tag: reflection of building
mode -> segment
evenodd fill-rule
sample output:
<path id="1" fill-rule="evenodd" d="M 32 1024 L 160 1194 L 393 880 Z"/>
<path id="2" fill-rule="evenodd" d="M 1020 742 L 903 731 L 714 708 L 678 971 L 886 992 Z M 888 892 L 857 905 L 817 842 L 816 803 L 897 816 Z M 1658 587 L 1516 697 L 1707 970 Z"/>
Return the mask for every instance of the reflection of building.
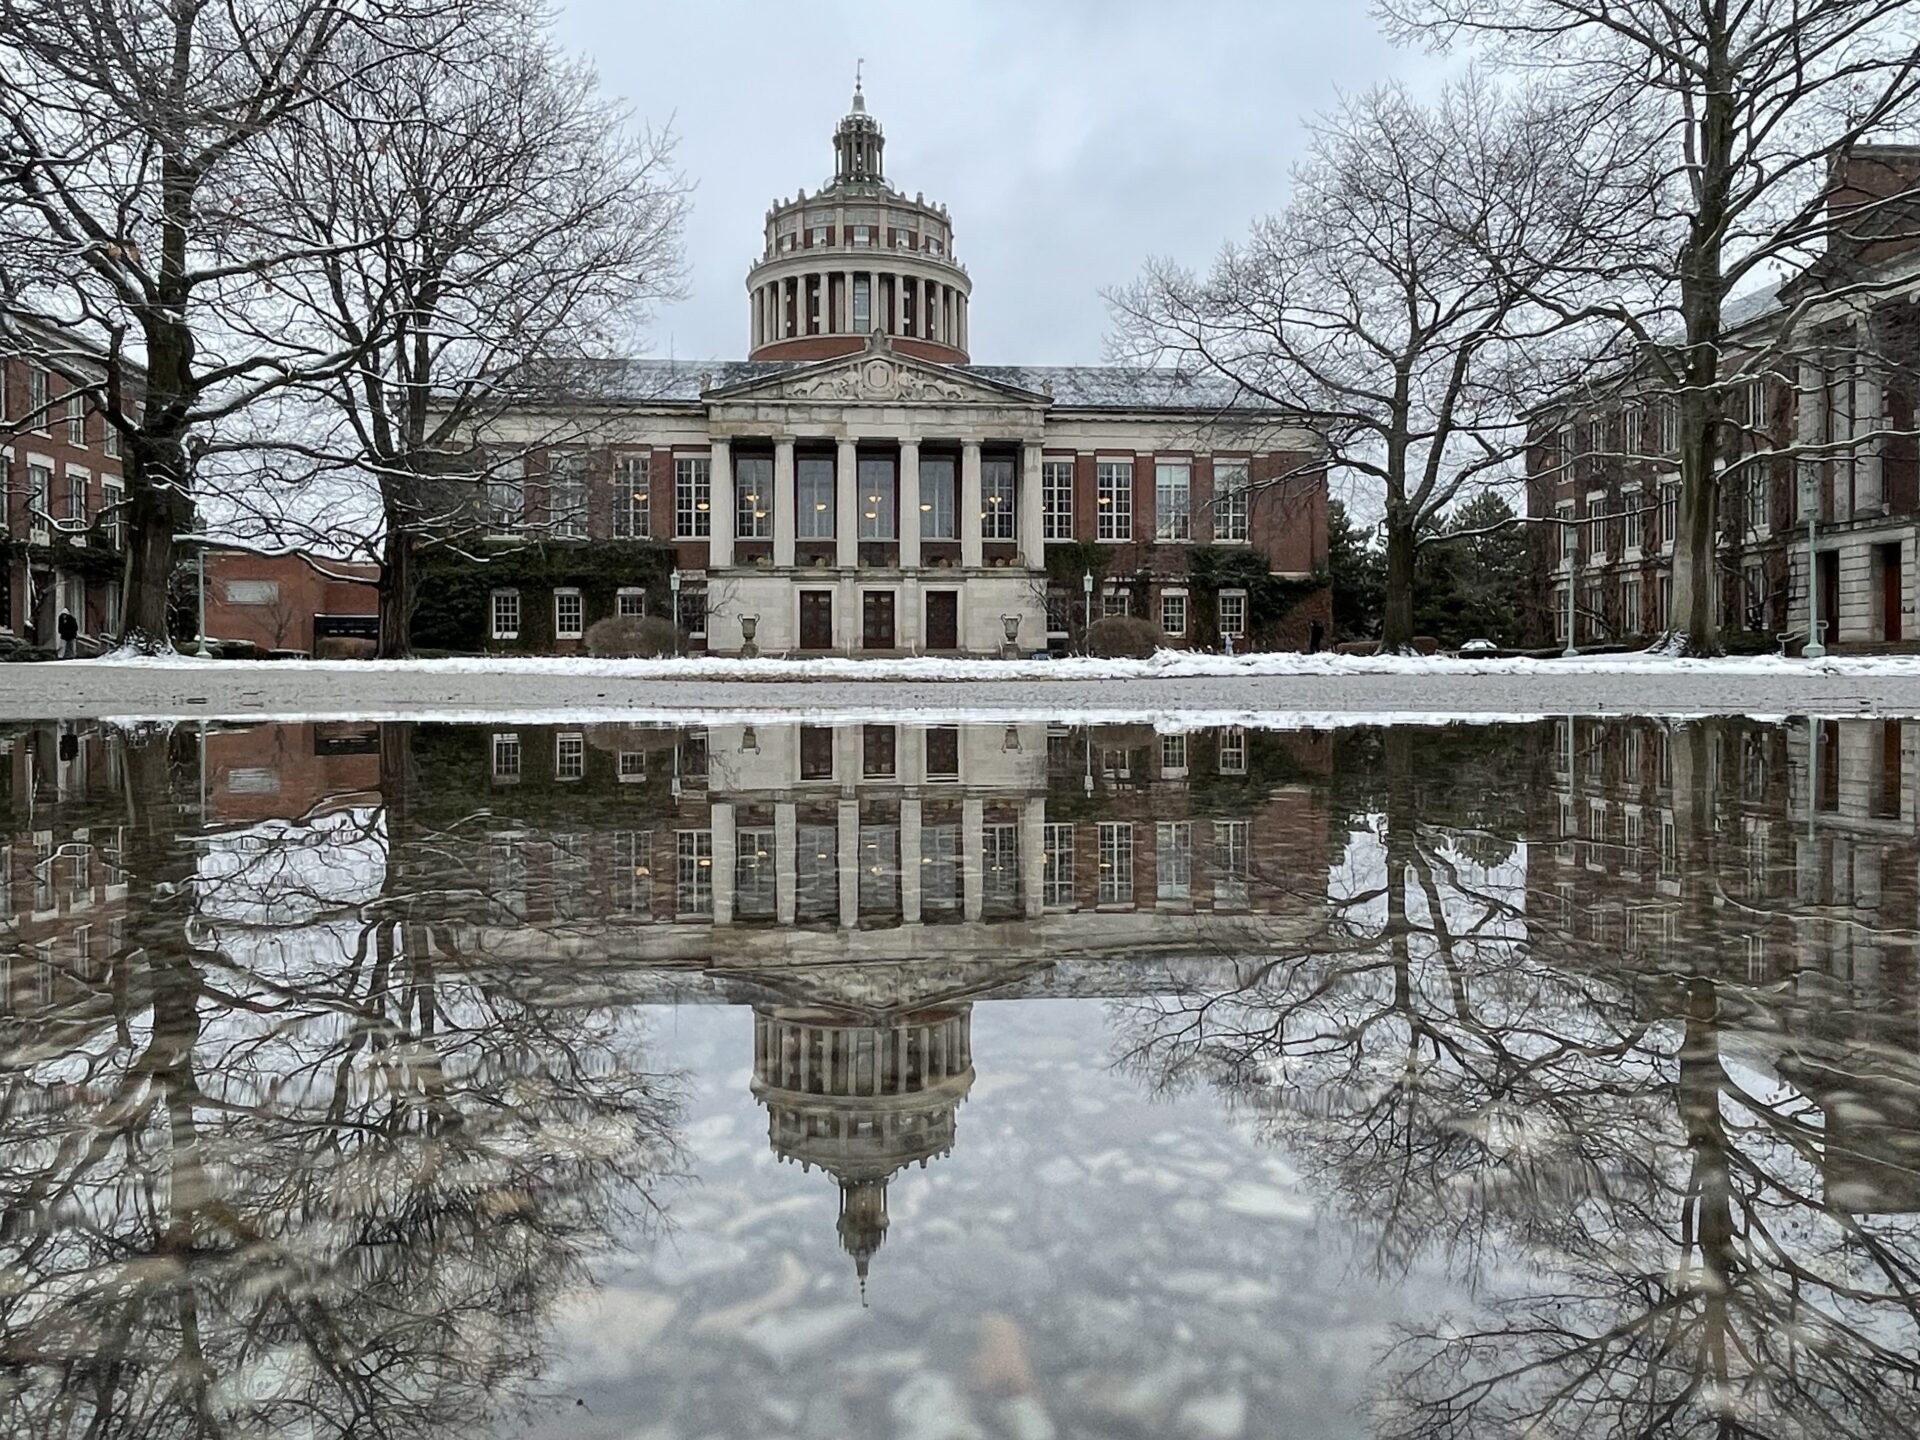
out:
<path id="1" fill-rule="evenodd" d="M 695 647 L 738 652 L 750 619 L 761 651 L 983 653 L 1066 645 L 1084 625 L 1083 572 L 1097 584 L 1096 615 L 1132 613 L 1151 622 L 1172 646 L 1304 648 L 1312 619 L 1328 622 L 1326 505 L 1322 444 L 1308 420 L 1211 378 L 1162 368 L 989 366 L 969 363 L 971 282 L 955 255 L 947 211 L 894 187 L 883 172 L 883 134 L 859 91 L 834 136 L 835 170 L 822 190 L 781 201 L 769 213 L 749 280 L 748 360 L 584 362 L 568 370 L 566 395 L 494 426 L 485 439 L 513 465 L 525 449 L 526 475 L 492 485 L 488 523 L 503 543 L 529 531 L 562 543 L 535 579 L 500 578 L 476 594 L 463 628 L 424 641 L 574 651 L 593 621 L 675 605 Z M 642 554 L 645 540 L 670 544 L 683 584 L 676 601 L 662 593 L 660 557 Z M 606 564 L 565 574 L 564 546 L 610 541 Z"/>
<path id="2" fill-rule="evenodd" d="M 888 1181 L 902 1168 L 947 1154 L 954 1145 L 957 1112 L 973 1082 L 970 1039 L 971 1005 L 964 1002 L 923 1008 L 881 1019 L 826 1007 L 755 1006 L 753 1094 L 769 1111 L 769 1143 L 780 1158 L 830 1173 L 840 1186 L 839 1234 L 843 1248 L 853 1257 L 863 1290 L 872 1257 L 886 1239 Z"/>

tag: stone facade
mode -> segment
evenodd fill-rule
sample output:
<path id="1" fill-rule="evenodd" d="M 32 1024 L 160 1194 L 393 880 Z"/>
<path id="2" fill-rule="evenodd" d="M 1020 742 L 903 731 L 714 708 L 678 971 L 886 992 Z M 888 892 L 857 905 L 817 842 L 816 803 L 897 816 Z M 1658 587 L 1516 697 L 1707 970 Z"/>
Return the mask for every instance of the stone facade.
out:
<path id="1" fill-rule="evenodd" d="M 835 136 L 836 177 L 824 192 L 771 210 L 764 253 L 749 275 L 751 356 L 746 362 L 580 361 L 543 400 L 495 423 L 477 440 L 492 453 L 520 456 L 525 482 L 495 487 L 502 543 L 647 542 L 671 547 L 679 581 L 678 618 L 692 648 L 719 652 L 988 655 L 1074 646 L 1090 619 L 1125 610 L 1156 622 L 1169 646 L 1306 646 L 1315 620 L 1326 626 L 1326 494 L 1323 445 L 1310 419 L 1256 401 L 1217 379 L 1155 368 L 975 366 L 967 354 L 967 283 L 944 211 L 890 189 L 880 172 L 880 134 L 860 95 Z M 618 603 L 564 580 L 548 588 L 504 584 L 490 601 L 487 644 L 523 649 L 523 634 L 564 654 L 596 619 L 662 603 L 635 579 Z"/>

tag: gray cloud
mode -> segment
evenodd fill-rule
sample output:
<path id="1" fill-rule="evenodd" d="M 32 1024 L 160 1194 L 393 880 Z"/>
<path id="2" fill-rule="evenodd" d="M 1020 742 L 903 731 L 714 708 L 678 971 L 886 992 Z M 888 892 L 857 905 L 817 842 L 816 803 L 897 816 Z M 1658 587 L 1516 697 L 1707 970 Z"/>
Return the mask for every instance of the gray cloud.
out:
<path id="1" fill-rule="evenodd" d="M 688 234 L 690 297 L 658 314 L 645 348 L 689 358 L 735 358 L 746 351 L 748 318 L 743 275 L 756 254 L 765 208 L 777 197 L 818 188 L 831 172 L 830 132 L 850 101 L 855 57 L 865 57 L 869 107 L 886 128 L 889 181 L 950 206 L 958 254 L 974 278 L 973 357 L 983 363 L 1076 363 L 1101 359 L 1108 320 L 1100 289 L 1130 279 L 1150 253 L 1200 264 L 1255 216 L 1280 205 L 1311 114 L 1383 78 L 1400 77 L 1424 89 L 1443 67 L 1429 56 L 1392 49 L 1380 36 L 1362 0 L 1025 0 L 900 4 L 718 0 L 672 5 L 622 0 L 565 0 L 561 39 L 596 59 L 605 86 L 653 125 L 674 124 L 680 165 L 697 186 Z"/>

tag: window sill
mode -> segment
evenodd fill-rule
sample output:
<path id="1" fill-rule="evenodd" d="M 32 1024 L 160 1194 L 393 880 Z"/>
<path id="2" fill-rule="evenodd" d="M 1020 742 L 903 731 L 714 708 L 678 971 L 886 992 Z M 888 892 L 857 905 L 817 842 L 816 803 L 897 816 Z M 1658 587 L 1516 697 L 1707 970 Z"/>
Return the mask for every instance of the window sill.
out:
<path id="1" fill-rule="evenodd" d="M 518 632 L 508 632 L 504 633 L 496 633 L 491 637 L 493 641 L 497 642 L 518 641 L 520 637 Z"/>

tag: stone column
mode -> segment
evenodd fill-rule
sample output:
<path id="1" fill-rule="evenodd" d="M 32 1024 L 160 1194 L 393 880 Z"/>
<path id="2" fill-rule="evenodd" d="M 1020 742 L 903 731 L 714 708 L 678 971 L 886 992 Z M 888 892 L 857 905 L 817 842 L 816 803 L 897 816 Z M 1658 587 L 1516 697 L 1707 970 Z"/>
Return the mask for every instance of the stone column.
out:
<path id="1" fill-rule="evenodd" d="M 981 518 L 982 501 L 981 444 L 976 439 L 963 442 L 958 513 L 958 524 L 962 547 L 961 558 L 964 567 L 979 567 L 982 562 Z"/>
<path id="2" fill-rule="evenodd" d="M 795 924 L 797 881 L 797 822 L 795 805 L 790 801 L 775 804 L 774 815 L 774 853 L 776 872 L 776 915 L 780 925 L 789 926 Z"/>
<path id="3" fill-rule="evenodd" d="M 919 463 L 919 443 L 917 439 L 904 439 L 900 442 L 899 459 L 899 563 L 904 570 L 921 565 L 921 506 Z"/>
<path id="4" fill-rule="evenodd" d="M 761 329 L 763 309 L 759 287 L 750 287 L 751 322 L 750 327 L 750 348 L 758 348 L 761 343 Z"/>
<path id="5" fill-rule="evenodd" d="M 1024 802 L 1020 830 L 1020 849 L 1022 896 L 1025 915 L 1031 919 L 1041 916 L 1044 887 L 1045 854 L 1044 845 L 1045 799 L 1033 796 Z"/>
<path id="6" fill-rule="evenodd" d="M 904 272 L 896 272 L 894 284 L 897 325 L 896 333 L 903 335 L 908 334 L 908 292 L 912 282 L 911 277 Z"/>
<path id="7" fill-rule="evenodd" d="M 842 438 L 837 444 L 835 497 L 836 501 L 836 563 L 847 570 L 858 566 L 858 503 L 857 450 L 854 440 Z"/>
<path id="8" fill-rule="evenodd" d="M 962 837 L 963 919 L 977 922 L 983 916 L 984 824 L 984 801 L 979 798 L 966 798 L 962 804 Z"/>
<path id="9" fill-rule="evenodd" d="M 726 926 L 732 924 L 736 873 L 736 835 L 734 806 L 729 803 L 713 803 L 710 808 L 712 863 L 711 885 L 712 893 L 712 918 L 714 926 Z"/>
<path id="10" fill-rule="evenodd" d="M 1796 404 L 1796 440 L 1801 447 L 1817 445 L 1824 426 L 1825 387 L 1821 368 L 1811 360 L 1801 360 L 1798 370 Z M 1801 458 L 1796 465 L 1798 479 L 1795 511 L 1796 519 L 1803 521 L 1819 511 L 1822 461 L 1812 458 Z"/>
<path id="11" fill-rule="evenodd" d="M 900 808 L 900 837 L 899 854 L 901 903 L 903 924 L 919 924 L 922 918 L 922 801 L 915 799 L 902 801 Z"/>
<path id="12" fill-rule="evenodd" d="M 711 525 L 709 564 L 713 568 L 724 568 L 732 565 L 735 530 L 735 488 L 733 483 L 729 440 L 713 438 L 710 442 Z"/>
<path id="13" fill-rule="evenodd" d="M 795 443 L 792 438 L 778 438 L 775 442 L 774 471 L 774 509 L 773 522 L 774 565 L 784 567 L 794 566 L 796 558 L 796 494 Z"/>
<path id="14" fill-rule="evenodd" d="M 1862 320 L 1856 328 L 1855 397 L 1852 432 L 1855 437 L 1870 437 L 1885 425 L 1884 393 L 1874 348 L 1871 318 Z M 1853 457 L 1856 514 L 1879 515 L 1885 496 L 1883 485 L 1883 442 L 1877 438 L 1857 439 Z"/>
<path id="15" fill-rule="evenodd" d="M 968 323 L 965 297 L 956 288 L 955 295 L 956 321 L 956 344 L 961 350 L 966 350 L 968 337 Z"/>
<path id="16" fill-rule="evenodd" d="M 859 801 L 844 800 L 839 803 L 837 818 L 837 857 L 839 892 L 839 923 L 842 928 L 857 928 L 860 867 L 862 859 L 859 843 Z"/>
<path id="17" fill-rule="evenodd" d="M 1020 557 L 1023 564 L 1032 569 L 1043 570 L 1045 565 L 1044 554 L 1041 474 L 1042 448 L 1038 442 L 1023 442 L 1021 449 L 1021 463 L 1017 501 L 1018 511 L 1017 531 Z"/>

